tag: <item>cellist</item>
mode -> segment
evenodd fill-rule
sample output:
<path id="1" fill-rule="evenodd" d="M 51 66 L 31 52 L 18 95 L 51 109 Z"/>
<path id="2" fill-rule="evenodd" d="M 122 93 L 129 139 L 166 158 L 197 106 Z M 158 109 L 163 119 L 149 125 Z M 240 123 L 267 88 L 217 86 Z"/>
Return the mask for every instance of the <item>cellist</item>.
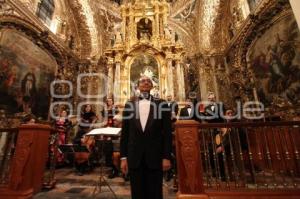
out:
<path id="1" fill-rule="evenodd" d="M 90 166 L 89 163 L 90 154 L 92 153 L 93 148 L 95 144 L 95 140 L 94 137 L 89 136 L 85 136 L 91 129 L 92 125 L 97 119 L 96 115 L 93 111 L 91 105 L 87 104 L 84 108 L 82 115 L 81 113 L 81 118 L 79 126 L 79 130 L 76 135 L 73 141 L 74 145 L 85 146 L 88 150 L 88 152 L 76 152 L 75 155 L 75 166 L 77 171 L 80 176 L 84 174 L 84 173 L 88 168 Z"/>
<path id="2" fill-rule="evenodd" d="M 74 146 L 75 145 L 82 146 L 86 146 L 86 148 L 90 151 L 88 152 L 75 152 L 74 158 L 76 171 L 77 171 L 78 175 L 82 176 L 89 166 L 89 160 L 90 154 L 94 145 L 94 138 L 89 136 L 85 136 L 85 134 L 89 132 L 89 127 L 83 125 L 79 125 L 79 130 L 76 135 L 73 141 Z"/>

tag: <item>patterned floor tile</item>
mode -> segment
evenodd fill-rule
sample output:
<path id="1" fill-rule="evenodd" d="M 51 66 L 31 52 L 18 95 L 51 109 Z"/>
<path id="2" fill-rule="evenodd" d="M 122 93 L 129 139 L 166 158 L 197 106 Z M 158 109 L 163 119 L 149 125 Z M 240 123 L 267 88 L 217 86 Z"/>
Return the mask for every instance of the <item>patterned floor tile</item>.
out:
<path id="1" fill-rule="evenodd" d="M 89 198 L 110 199 L 114 199 L 114 196 L 104 182 L 102 184 L 100 193 L 98 189 L 94 196 L 93 195 L 94 190 L 99 181 L 99 172 L 97 169 L 89 173 L 82 176 L 77 176 L 73 169 L 58 169 L 55 174 L 57 181 L 55 189 L 50 190 L 39 193 L 34 196 L 34 199 L 46 199 L 50 198 L 59 199 L 76 199 Z M 105 179 L 112 189 L 116 195 L 118 199 L 130 199 L 130 187 L 129 182 L 125 182 L 123 178 L 117 177 L 113 179 L 109 179 L 105 177 Z M 163 189 L 164 195 L 164 199 L 175 199 L 176 193 L 175 194 L 171 188 L 172 186 L 172 181 L 164 184 Z M 107 169 L 105 175 L 107 177 Z"/>

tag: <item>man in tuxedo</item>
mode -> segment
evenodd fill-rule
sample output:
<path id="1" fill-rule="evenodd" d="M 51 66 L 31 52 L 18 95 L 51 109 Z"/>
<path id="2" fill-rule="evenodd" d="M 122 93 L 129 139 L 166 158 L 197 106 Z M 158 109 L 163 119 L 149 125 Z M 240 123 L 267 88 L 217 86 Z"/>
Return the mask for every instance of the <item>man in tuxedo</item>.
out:
<path id="1" fill-rule="evenodd" d="M 178 105 L 176 101 L 173 101 L 172 96 L 173 95 L 168 95 L 167 98 L 167 102 L 169 109 L 170 107 L 171 113 L 171 118 L 173 123 L 176 122 L 176 117 L 178 113 L 179 110 Z"/>
<path id="2" fill-rule="evenodd" d="M 204 112 L 204 116 L 206 116 L 205 120 L 210 123 L 223 123 L 224 121 L 225 109 L 223 104 L 219 103 L 216 102 L 216 98 L 214 93 L 210 92 L 208 96 L 208 104 L 205 108 Z"/>
<path id="3" fill-rule="evenodd" d="M 123 114 L 121 141 L 121 171 L 126 174 L 129 170 L 130 178 L 132 199 L 162 199 L 162 187 L 163 171 L 170 169 L 171 165 L 170 161 L 171 157 L 172 138 L 171 129 L 171 114 L 166 102 L 150 95 L 150 91 L 153 86 L 151 79 L 149 77 L 143 76 L 138 80 L 138 88 L 140 91 L 140 97 L 127 102 L 124 109 Z"/>
<path id="4" fill-rule="evenodd" d="M 179 119 L 184 120 L 190 120 L 195 119 L 194 105 L 193 104 L 192 100 L 188 98 L 186 101 L 185 107 L 184 107 L 180 110 Z"/>

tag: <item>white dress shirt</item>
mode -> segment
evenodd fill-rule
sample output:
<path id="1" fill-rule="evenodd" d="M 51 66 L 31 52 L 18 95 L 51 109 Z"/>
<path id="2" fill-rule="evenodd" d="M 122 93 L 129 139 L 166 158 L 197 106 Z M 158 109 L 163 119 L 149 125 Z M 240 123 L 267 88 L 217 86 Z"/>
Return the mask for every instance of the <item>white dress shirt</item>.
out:
<path id="1" fill-rule="evenodd" d="M 139 105 L 139 111 L 140 121 L 143 131 L 145 131 L 146 124 L 149 116 L 150 108 L 150 100 L 144 99 L 140 100 L 139 99 L 138 107 Z M 121 157 L 121 160 L 125 160 L 128 158 L 126 157 Z"/>
<path id="2" fill-rule="evenodd" d="M 187 109 L 189 116 L 191 116 L 191 113 L 192 109 L 190 108 Z"/>
<path id="3" fill-rule="evenodd" d="M 215 104 L 212 104 L 211 109 L 213 112 L 215 109 Z"/>
<path id="4" fill-rule="evenodd" d="M 150 108 L 150 100 L 144 99 L 143 99 L 139 101 L 139 111 L 140 121 L 143 131 L 145 131 L 146 124 L 149 116 Z"/>

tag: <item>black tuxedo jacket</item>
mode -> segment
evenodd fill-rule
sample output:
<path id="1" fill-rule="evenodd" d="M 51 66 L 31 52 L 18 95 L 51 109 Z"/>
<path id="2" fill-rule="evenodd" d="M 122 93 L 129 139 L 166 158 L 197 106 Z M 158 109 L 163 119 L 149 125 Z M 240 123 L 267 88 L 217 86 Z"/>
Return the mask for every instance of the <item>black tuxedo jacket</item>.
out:
<path id="1" fill-rule="evenodd" d="M 182 120 L 191 120 L 195 119 L 195 113 L 194 106 L 192 106 L 191 109 L 191 114 L 189 114 L 188 109 L 188 107 L 185 107 L 180 110 L 179 119 Z"/>
<path id="2" fill-rule="evenodd" d="M 224 116 L 225 114 L 225 110 L 224 105 L 222 105 L 219 103 L 214 103 L 216 104 L 212 105 L 211 104 L 205 107 L 205 110 L 204 115 L 212 118 L 208 119 L 206 119 L 207 122 L 212 123 L 222 123 L 224 122 L 224 118 L 223 119 L 222 115 Z M 212 111 L 212 106 L 215 106 L 214 111 Z"/>
<path id="3" fill-rule="evenodd" d="M 176 116 L 178 113 L 179 109 L 178 104 L 174 101 L 170 102 L 170 106 L 168 101 L 167 103 L 169 108 L 170 108 L 171 112 L 175 112 Z"/>
<path id="4" fill-rule="evenodd" d="M 139 167 L 142 160 L 146 163 L 147 167 L 151 169 L 162 169 L 162 159 L 170 159 L 172 146 L 171 113 L 166 102 L 160 99 L 156 99 L 152 97 L 148 119 L 146 124 L 145 131 L 143 131 L 140 121 L 139 112 L 139 105 L 138 100 L 135 100 L 127 102 L 124 109 L 123 114 L 122 131 L 120 144 L 121 152 L 121 157 L 127 157 L 128 165 L 130 169 L 134 169 Z"/>

